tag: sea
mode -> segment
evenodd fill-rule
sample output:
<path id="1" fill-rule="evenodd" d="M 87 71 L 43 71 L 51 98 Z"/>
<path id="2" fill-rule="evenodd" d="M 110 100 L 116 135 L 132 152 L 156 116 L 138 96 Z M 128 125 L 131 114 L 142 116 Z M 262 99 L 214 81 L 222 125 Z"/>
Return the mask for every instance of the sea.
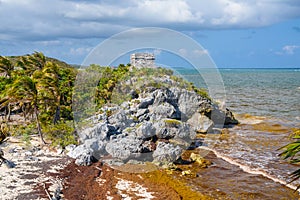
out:
<path id="1" fill-rule="evenodd" d="M 198 149 L 201 153 L 206 152 L 205 157 L 215 163 L 210 167 L 199 172 L 199 178 L 190 180 L 190 185 L 195 189 L 212 196 L 217 199 L 300 199 L 299 191 L 295 190 L 300 181 L 289 183 L 291 180 L 290 174 L 295 170 L 300 169 L 300 165 L 291 164 L 287 161 L 279 157 L 280 148 L 292 141 L 291 135 L 296 128 L 300 128 L 300 69 L 290 68 L 292 69 L 261 69 L 257 68 L 245 69 L 219 69 L 218 72 L 221 76 L 224 84 L 226 95 L 225 106 L 231 110 L 239 121 L 238 125 L 228 128 L 227 133 L 214 138 L 214 143 L 208 139 Z M 207 88 L 200 73 L 196 70 L 192 69 L 176 69 L 175 72 L 187 80 L 195 83 L 199 87 Z"/>

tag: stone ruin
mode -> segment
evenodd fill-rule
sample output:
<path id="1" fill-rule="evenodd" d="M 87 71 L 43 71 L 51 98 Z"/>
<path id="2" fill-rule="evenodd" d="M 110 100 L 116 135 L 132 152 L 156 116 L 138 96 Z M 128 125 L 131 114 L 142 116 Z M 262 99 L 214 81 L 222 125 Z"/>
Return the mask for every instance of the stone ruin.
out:
<path id="1" fill-rule="evenodd" d="M 153 53 L 133 53 L 135 54 L 131 54 L 130 59 L 130 64 L 138 68 L 148 67 L 149 68 L 154 68 L 155 66 L 155 57 Z"/>

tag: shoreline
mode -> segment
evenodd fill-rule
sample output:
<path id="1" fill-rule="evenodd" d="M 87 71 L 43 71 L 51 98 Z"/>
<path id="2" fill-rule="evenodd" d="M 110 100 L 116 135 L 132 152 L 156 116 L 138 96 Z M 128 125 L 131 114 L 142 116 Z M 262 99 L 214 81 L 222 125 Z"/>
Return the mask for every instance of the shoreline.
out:
<path id="1" fill-rule="evenodd" d="M 10 137 L 8 141 L 1 145 L 6 157 L 16 164 L 16 167 L 9 169 L 1 165 L 0 177 L 2 177 L 0 186 L 3 199 L 49 199 L 49 196 L 62 195 L 67 199 L 91 199 L 103 199 L 104 195 L 106 199 L 123 199 L 127 197 L 133 199 L 145 198 L 146 199 L 167 199 L 171 196 L 174 199 L 187 199 L 195 194 L 198 199 L 232 199 L 234 196 L 243 199 L 253 197 L 262 198 L 257 194 L 244 194 L 243 182 L 236 182 L 236 188 L 240 188 L 237 193 L 232 187 L 223 188 L 220 178 L 223 177 L 223 181 L 237 180 L 236 173 L 242 176 L 249 176 L 241 168 L 219 158 L 211 152 L 205 158 L 213 162 L 212 166 L 203 169 L 194 164 L 190 165 L 177 165 L 183 170 L 192 170 L 192 175 L 183 176 L 181 171 L 158 170 L 148 173 L 134 173 L 122 172 L 112 168 L 99 162 L 94 163 L 90 166 L 78 166 L 74 163 L 74 159 L 69 158 L 62 152 L 51 150 L 45 147 L 33 152 L 30 159 L 28 159 L 30 148 L 26 149 L 23 143 L 14 138 Z M 291 199 L 295 199 L 300 196 L 292 190 L 283 185 L 276 183 L 260 174 L 250 176 L 254 180 L 274 185 L 276 190 L 280 191 L 281 195 L 285 193 Z M 9 149 L 15 148 L 19 147 L 19 157 L 13 157 L 17 153 L 7 153 Z M 39 137 L 33 137 L 33 144 L 32 148 L 39 148 L 37 141 Z M 187 150 L 187 154 L 182 157 L 186 159 L 191 152 L 197 152 L 201 149 L 192 150 Z M 263 199 L 272 199 L 264 197 Z"/>

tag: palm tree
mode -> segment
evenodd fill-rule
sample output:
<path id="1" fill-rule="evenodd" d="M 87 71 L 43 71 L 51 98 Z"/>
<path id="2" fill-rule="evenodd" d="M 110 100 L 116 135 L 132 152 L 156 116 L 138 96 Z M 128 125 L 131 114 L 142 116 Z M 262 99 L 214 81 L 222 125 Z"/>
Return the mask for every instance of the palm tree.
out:
<path id="1" fill-rule="evenodd" d="M 9 78 L 11 78 L 11 74 L 14 69 L 13 62 L 12 64 L 11 60 L 4 56 L 0 56 L 0 73 L 5 73 L 5 77 L 6 76 Z"/>
<path id="2" fill-rule="evenodd" d="M 30 76 L 37 70 L 42 70 L 46 64 L 46 59 L 45 55 L 41 52 L 37 52 L 35 51 L 32 55 L 28 55 L 24 56 L 21 57 L 20 61 L 17 62 L 17 65 L 23 69 L 28 76 Z"/>
<path id="3" fill-rule="evenodd" d="M 5 100 L 0 106 L 5 106 L 8 104 L 30 104 L 32 109 L 34 113 L 37 126 L 38 133 L 41 139 L 41 140 L 44 144 L 46 143 L 43 137 L 39 117 L 38 100 L 39 102 L 38 96 L 38 92 L 35 81 L 31 78 L 27 76 L 23 76 L 18 78 L 13 82 L 11 86 L 6 89 L 5 94 Z"/>
<path id="4" fill-rule="evenodd" d="M 39 92 L 40 98 L 43 99 L 43 100 L 45 107 L 50 107 L 54 113 L 53 122 L 55 125 L 60 119 L 60 105 L 61 97 L 59 85 L 59 67 L 58 65 L 51 62 L 47 62 L 44 67 L 42 71 L 36 71 L 33 75 L 33 77 L 37 80 L 37 88 Z"/>
<path id="5" fill-rule="evenodd" d="M 280 150 L 284 150 L 278 155 L 280 156 L 284 159 L 290 159 L 289 162 L 293 164 L 299 164 L 300 162 L 300 129 L 296 130 L 295 130 L 292 137 L 295 141 L 292 142 L 280 148 Z M 289 182 L 292 182 L 298 179 L 300 179 L 300 169 L 299 169 L 295 171 L 291 174 L 291 176 L 292 180 Z M 300 185 L 298 185 L 296 189 L 297 191 L 300 187 Z"/>

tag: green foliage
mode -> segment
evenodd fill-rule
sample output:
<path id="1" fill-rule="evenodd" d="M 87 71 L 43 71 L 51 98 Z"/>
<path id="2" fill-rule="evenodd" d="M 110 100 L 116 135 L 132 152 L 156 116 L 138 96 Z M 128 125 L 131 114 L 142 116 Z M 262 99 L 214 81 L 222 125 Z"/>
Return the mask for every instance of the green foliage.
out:
<path id="1" fill-rule="evenodd" d="M 9 78 L 10 78 L 12 73 L 14 69 L 14 68 L 13 64 L 9 58 L 2 56 L 0 56 L 0 73 L 4 73 L 6 77 L 7 76 Z"/>
<path id="2" fill-rule="evenodd" d="M 106 67 L 102 67 L 100 72 L 101 76 L 97 87 L 96 94 L 96 101 L 98 108 L 102 107 L 103 105 L 107 103 L 111 103 L 113 92 L 117 84 L 127 76 L 129 71 L 129 66 L 122 65 L 118 65 L 120 66 L 116 68 Z M 127 95 L 127 98 L 124 96 L 118 96 L 112 99 L 118 99 L 120 103 L 121 102 L 122 102 L 129 97 Z"/>
<path id="3" fill-rule="evenodd" d="M 46 137 L 52 141 L 52 145 L 54 146 L 58 146 L 58 145 L 64 148 L 66 146 L 70 144 L 77 144 L 77 140 L 76 139 L 74 125 L 72 121 L 69 121 L 65 122 L 60 122 L 56 124 L 52 124 L 45 126 L 43 126 L 43 132 L 44 132 Z"/>
<path id="4" fill-rule="evenodd" d="M 289 162 L 293 164 L 300 164 L 300 129 L 296 130 L 295 129 L 292 139 L 296 140 L 280 148 L 280 150 L 284 150 L 278 155 L 280 156 L 284 159 L 289 159 Z M 300 178 L 300 169 L 294 171 L 291 175 L 292 180 L 290 181 L 292 182 Z M 299 185 L 296 190 L 300 189 L 300 185 Z"/>
<path id="5" fill-rule="evenodd" d="M 87 118 L 95 113 L 104 105 L 110 103 L 115 104 L 119 104 L 131 99 L 130 91 L 135 91 L 140 94 L 151 88 L 166 88 L 171 87 L 169 83 L 160 83 L 157 78 L 167 76 L 178 82 L 175 86 L 179 86 L 198 93 L 202 96 L 208 97 L 207 92 L 194 86 L 180 78 L 173 76 L 173 71 L 165 68 L 135 68 L 128 65 L 120 65 L 116 68 L 106 67 L 102 67 L 93 64 L 84 70 L 77 70 L 65 63 L 52 58 L 47 58 L 42 52 L 35 52 L 31 55 L 7 57 L 0 56 L 0 83 L 0 109 L 8 111 L 12 109 L 18 110 L 20 116 L 24 116 L 25 125 L 28 121 L 32 122 L 27 126 L 20 125 L 14 126 L 9 130 L 15 135 L 24 135 L 25 138 L 31 134 L 38 133 L 42 136 L 41 125 L 48 139 L 52 140 L 54 144 L 59 144 L 63 146 L 76 142 L 74 135 L 73 136 L 74 129 L 70 129 L 70 124 L 63 122 L 75 119 L 72 111 L 73 97 L 80 103 L 76 105 L 76 110 L 83 118 Z M 92 108 L 89 103 L 92 98 L 92 103 L 96 102 L 97 106 Z M 75 84 L 76 74 L 82 73 L 77 80 L 79 84 Z M 107 116 L 112 114 L 108 110 Z"/>
<path id="6" fill-rule="evenodd" d="M 28 147 L 30 144 L 30 140 L 31 138 L 29 134 L 27 133 L 26 133 L 22 135 L 22 139 L 25 143 Z"/>
<path id="7" fill-rule="evenodd" d="M 17 125 L 11 126 L 10 131 L 13 136 L 17 136 L 28 135 L 37 134 L 37 131 L 35 123 L 29 123 L 31 124 Z"/>
<path id="8" fill-rule="evenodd" d="M 12 132 L 16 135 L 22 135 L 31 134 L 37 132 L 40 134 L 42 140 L 42 133 L 40 127 L 40 122 L 45 126 L 49 126 L 54 123 L 57 123 L 61 119 L 73 120 L 71 104 L 72 106 L 72 96 L 77 70 L 64 63 L 55 59 L 47 58 L 42 52 L 35 52 L 30 55 L 11 57 L 0 57 L 0 73 L 3 72 L 8 76 L 4 77 L 0 77 L 0 109 L 10 110 L 13 108 L 17 108 L 25 118 L 32 117 L 32 118 L 28 120 L 35 121 L 36 130 L 29 126 L 25 128 L 21 124 L 17 127 L 12 127 Z M 2 70 L 10 68 L 9 72 Z"/>

